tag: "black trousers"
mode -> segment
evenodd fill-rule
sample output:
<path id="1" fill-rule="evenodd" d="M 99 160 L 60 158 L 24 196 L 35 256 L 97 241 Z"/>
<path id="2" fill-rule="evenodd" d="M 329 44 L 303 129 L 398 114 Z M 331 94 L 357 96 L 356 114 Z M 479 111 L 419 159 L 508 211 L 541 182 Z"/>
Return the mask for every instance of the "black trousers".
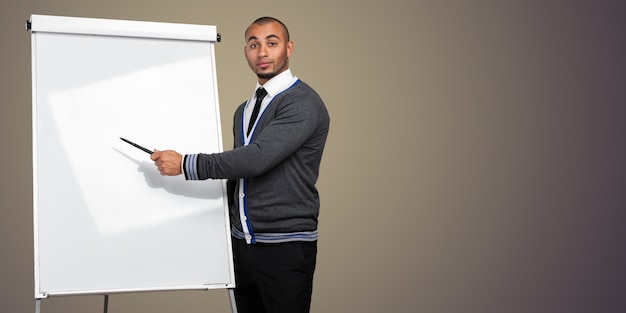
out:
<path id="1" fill-rule="evenodd" d="M 317 242 L 295 242 L 271 244 L 255 244 L 249 245 L 243 240 L 233 239 L 233 252 L 236 287 L 234 291 L 238 313 L 306 313 L 310 311 L 313 277 L 316 264 Z"/>

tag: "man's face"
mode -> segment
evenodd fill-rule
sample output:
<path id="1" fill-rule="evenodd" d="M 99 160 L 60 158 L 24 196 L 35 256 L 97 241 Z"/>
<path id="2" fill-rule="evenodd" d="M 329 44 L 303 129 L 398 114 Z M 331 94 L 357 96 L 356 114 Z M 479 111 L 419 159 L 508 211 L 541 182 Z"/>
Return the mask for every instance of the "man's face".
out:
<path id="1" fill-rule="evenodd" d="M 254 24 L 249 27 L 246 33 L 246 45 L 244 48 L 244 53 L 251 69 L 256 73 L 260 84 L 263 84 L 273 77 L 287 69 L 289 58 L 293 50 L 293 42 L 287 40 L 285 31 L 279 23 L 275 22 L 262 25 Z"/>

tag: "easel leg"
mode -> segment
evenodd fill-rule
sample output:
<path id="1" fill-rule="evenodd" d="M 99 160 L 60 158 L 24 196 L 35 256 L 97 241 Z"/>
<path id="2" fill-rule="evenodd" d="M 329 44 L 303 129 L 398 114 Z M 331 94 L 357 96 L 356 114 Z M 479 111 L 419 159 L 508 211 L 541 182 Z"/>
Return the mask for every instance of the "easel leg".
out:
<path id="1" fill-rule="evenodd" d="M 41 301 L 41 299 L 36 299 L 36 313 L 40 313 Z"/>
<path id="2" fill-rule="evenodd" d="M 231 307 L 232 313 L 236 313 L 238 312 L 237 310 L 234 293 L 234 289 L 230 288 L 232 289 L 228 289 L 229 296 L 231 304 Z"/>
<path id="3" fill-rule="evenodd" d="M 107 313 L 108 309 L 108 301 L 109 295 L 107 294 L 108 295 L 104 295 L 104 313 Z"/>

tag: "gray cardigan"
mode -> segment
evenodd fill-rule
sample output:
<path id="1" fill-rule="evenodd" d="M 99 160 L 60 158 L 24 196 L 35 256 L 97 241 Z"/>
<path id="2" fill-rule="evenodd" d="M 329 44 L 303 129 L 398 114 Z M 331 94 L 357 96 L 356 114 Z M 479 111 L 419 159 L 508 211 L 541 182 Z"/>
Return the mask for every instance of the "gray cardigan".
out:
<path id="1" fill-rule="evenodd" d="M 297 80 L 292 86 L 275 96 L 260 117 L 249 144 L 244 146 L 243 112 L 246 102 L 240 105 L 234 114 L 234 150 L 211 154 L 190 154 L 184 156 L 183 171 L 187 180 L 220 179 L 228 179 L 228 198 L 233 235 L 241 239 L 248 235 L 248 243 L 263 242 L 279 242 L 317 239 L 317 226 L 320 203 L 317 189 L 315 185 L 318 177 L 320 164 L 329 128 L 330 118 L 324 103 L 316 92 L 304 82 Z M 242 219 L 247 225 L 243 228 Z"/>

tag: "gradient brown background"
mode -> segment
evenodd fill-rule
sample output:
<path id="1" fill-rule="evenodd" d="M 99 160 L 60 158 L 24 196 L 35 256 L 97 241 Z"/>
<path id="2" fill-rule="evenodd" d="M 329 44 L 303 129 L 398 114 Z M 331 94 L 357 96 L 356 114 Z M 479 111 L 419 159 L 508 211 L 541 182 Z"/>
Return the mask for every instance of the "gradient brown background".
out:
<path id="1" fill-rule="evenodd" d="M 332 114 L 331 130 L 318 184 L 322 198 L 319 251 L 312 312 L 626 312 L 626 200 L 626 136 L 625 4 L 619 1 L 332 1 L 165 1 L 131 0 L 88 1 L 68 0 L 45 1 L 4 0 L 0 6 L 1 79 L 0 88 L 1 199 L 0 216 L 0 312 L 34 312 L 31 135 L 31 59 L 30 34 L 23 27 L 30 14 L 41 14 L 188 23 L 216 25 L 224 40 L 215 46 L 225 148 L 231 147 L 232 114 L 236 106 L 251 94 L 255 80 L 243 58 L 243 32 L 252 20 L 263 15 L 275 16 L 289 25 L 296 48 L 290 65 L 294 73 L 319 91 Z M 120 294 L 111 295 L 108 312 L 229 312 L 228 296 L 225 290 Z M 42 312 L 102 312 L 102 296 L 51 297 L 42 301 Z"/>

